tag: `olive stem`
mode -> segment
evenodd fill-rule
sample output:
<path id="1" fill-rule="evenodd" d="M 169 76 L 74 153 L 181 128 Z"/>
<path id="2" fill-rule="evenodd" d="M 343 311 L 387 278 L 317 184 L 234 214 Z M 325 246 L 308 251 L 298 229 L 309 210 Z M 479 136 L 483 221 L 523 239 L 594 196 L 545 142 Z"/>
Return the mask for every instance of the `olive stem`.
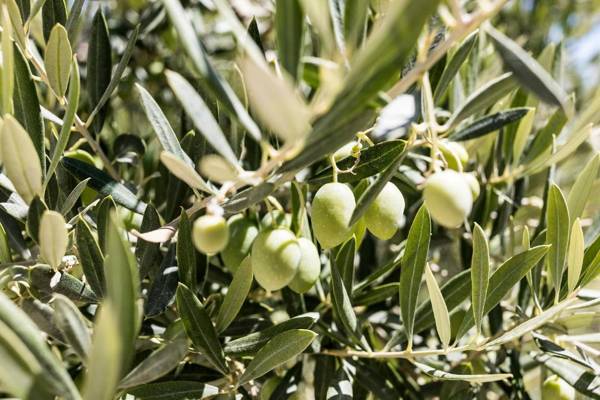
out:
<path id="1" fill-rule="evenodd" d="M 339 170 L 338 170 L 336 162 L 334 157 L 333 154 L 329 156 L 329 160 L 332 167 L 332 179 L 334 183 L 337 183 L 338 181 L 338 174 Z"/>

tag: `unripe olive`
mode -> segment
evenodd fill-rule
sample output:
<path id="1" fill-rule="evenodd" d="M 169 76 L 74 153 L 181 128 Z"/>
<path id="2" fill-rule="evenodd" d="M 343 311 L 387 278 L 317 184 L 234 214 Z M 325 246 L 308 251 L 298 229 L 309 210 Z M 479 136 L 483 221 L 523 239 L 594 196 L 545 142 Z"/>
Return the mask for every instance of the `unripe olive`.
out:
<path id="1" fill-rule="evenodd" d="M 292 218 L 291 214 L 285 213 L 279 210 L 273 210 L 266 213 L 262 219 L 260 223 L 260 228 L 265 229 L 285 228 L 289 229 L 291 226 Z"/>
<path id="2" fill-rule="evenodd" d="M 463 175 L 453 170 L 447 170 L 433 174 L 426 180 L 424 191 L 424 202 L 432 217 L 439 224 L 448 228 L 456 228 L 460 226 L 471 211 L 473 200 L 470 187 Z"/>
<path id="3" fill-rule="evenodd" d="M 556 375 L 552 375 L 545 380 L 542 387 L 542 399 L 544 400 L 548 399 L 557 400 L 571 400 L 575 399 L 575 389 L 559 377 Z"/>
<path id="4" fill-rule="evenodd" d="M 314 285 L 320 274 L 321 266 L 319 252 L 313 242 L 305 238 L 299 238 L 298 242 L 301 252 L 301 257 L 297 272 L 292 281 L 290 282 L 289 287 L 297 293 L 304 293 L 310 289 Z"/>
<path id="5" fill-rule="evenodd" d="M 289 284 L 292 280 L 297 272 L 301 257 L 301 250 L 297 239 L 293 233 L 286 229 L 269 229 L 259 233 L 252 246 L 251 259 L 253 271 L 257 282 L 264 288 L 271 291 L 280 289 Z"/>
<path id="6" fill-rule="evenodd" d="M 469 185 L 472 194 L 473 200 L 475 200 L 479 197 L 480 193 L 480 186 L 478 181 L 476 177 L 473 173 L 467 173 L 463 174 L 463 176 L 466 180 Z"/>
<path id="7" fill-rule="evenodd" d="M 340 183 L 329 183 L 322 186 L 315 195 L 312 204 L 312 225 L 315 236 L 323 248 L 328 249 L 336 246 L 349 239 L 352 234 L 352 227 L 348 225 L 356 205 L 352 191 L 347 185 Z"/>
<path id="8" fill-rule="evenodd" d="M 405 206 L 405 201 L 403 196 L 398 187 L 389 181 L 376 198 L 367 209 L 365 216 L 366 227 L 373 235 L 382 240 L 388 240 L 394 235 L 400 226 Z"/>
<path id="9" fill-rule="evenodd" d="M 225 265 L 232 273 L 235 273 L 238 267 L 244 259 L 250 252 L 253 243 L 258 233 L 258 227 L 253 221 L 241 214 L 236 214 L 228 219 L 227 223 L 229 231 L 229 240 L 227 245 L 221 253 L 222 258 Z"/>
<path id="10" fill-rule="evenodd" d="M 227 222 L 223 217 L 215 215 L 204 215 L 195 220 L 193 227 L 193 242 L 198 251 L 210 255 L 220 252 L 224 249 L 228 242 L 229 236 Z"/>
<path id="11" fill-rule="evenodd" d="M 455 170 L 460 170 L 467 165 L 469 156 L 467 151 L 460 143 L 444 140 L 439 142 L 439 148 L 444 157 L 445 158 L 449 168 Z M 460 169 L 458 163 L 460 163 L 461 167 Z"/>

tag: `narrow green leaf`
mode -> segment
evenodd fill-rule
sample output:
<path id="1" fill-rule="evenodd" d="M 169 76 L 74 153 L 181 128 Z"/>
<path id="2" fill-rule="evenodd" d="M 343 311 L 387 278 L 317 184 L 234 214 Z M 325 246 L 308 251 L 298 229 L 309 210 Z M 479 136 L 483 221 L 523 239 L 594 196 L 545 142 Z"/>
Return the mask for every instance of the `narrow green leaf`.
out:
<path id="1" fill-rule="evenodd" d="M 333 308 L 336 316 L 347 335 L 356 343 L 360 343 L 362 335 L 359 322 L 353 309 L 350 297 L 342 279 L 340 272 L 336 266 L 331 271 L 331 284 Z"/>
<path id="2" fill-rule="evenodd" d="M 563 272 L 564 270 L 568 246 L 570 226 L 571 227 L 568 209 L 566 202 L 560 189 L 557 185 L 552 184 L 548 192 L 546 215 L 546 224 L 547 228 L 546 239 L 546 244 L 551 245 L 546 261 L 546 265 L 553 285 L 556 289 L 557 302 L 559 289 L 561 286 Z"/>
<path id="3" fill-rule="evenodd" d="M 69 38 L 70 37 L 72 41 L 77 30 L 78 24 L 81 20 L 80 18 L 82 10 L 86 0 L 73 0 L 65 26 L 69 34 Z"/>
<path id="4" fill-rule="evenodd" d="M 511 70 L 520 84 L 540 98 L 544 102 L 565 108 L 567 100 L 567 95 L 561 87 L 543 67 L 517 44 L 502 33 L 488 25 L 486 32 L 491 38 L 496 48 L 504 62 L 507 68 Z"/>
<path id="5" fill-rule="evenodd" d="M 86 80 L 88 97 L 92 110 L 98 104 L 110 84 L 112 71 L 112 54 L 109 34 L 106 19 L 100 7 L 93 18 L 91 29 L 91 35 L 88 46 L 87 69 L 87 78 Z M 100 112 L 94 121 L 94 128 L 98 133 L 102 126 L 104 118 L 104 113 Z"/>
<path id="6" fill-rule="evenodd" d="M 67 18 L 67 9 L 65 0 L 45 0 L 43 4 L 42 11 L 42 22 L 44 38 L 48 42 L 52 30 L 56 24 L 65 25 Z"/>
<path id="7" fill-rule="evenodd" d="M 184 285 L 180 283 L 176 291 L 177 307 L 182 319 L 187 334 L 195 347 L 202 351 L 207 358 L 219 372 L 226 374 L 228 369 L 222 347 L 218 339 L 217 334 L 210 318 L 202 305 L 193 292 Z"/>
<path id="8" fill-rule="evenodd" d="M 174 380 L 176 381 L 167 381 L 148 384 L 126 391 L 131 395 L 144 400 L 179 400 L 195 398 L 200 399 L 206 399 L 219 394 L 219 388 L 211 385 L 195 381 Z"/>
<path id="9" fill-rule="evenodd" d="M 29 205 L 29 209 L 27 213 L 27 219 L 25 225 L 27 233 L 35 242 L 39 244 L 39 227 L 41 218 L 44 213 L 48 208 L 44 202 L 36 195 Z"/>
<path id="10" fill-rule="evenodd" d="M 449 85 L 452 81 L 478 41 L 479 31 L 475 31 L 470 34 L 459 44 L 457 49 L 450 59 L 445 68 L 434 91 L 434 103 L 438 104 L 445 94 Z"/>
<path id="11" fill-rule="evenodd" d="M 600 399 L 600 377 L 592 371 L 580 365 L 569 360 L 550 355 L 546 353 L 535 356 L 537 361 L 544 364 L 548 369 L 557 375 L 582 394 L 592 399 Z"/>
<path id="12" fill-rule="evenodd" d="M 44 182 L 44 188 L 47 187 L 63 155 L 69 140 L 72 126 L 78 109 L 80 92 L 80 78 L 77 60 L 73 58 L 72 63 L 72 67 L 71 77 L 69 85 L 68 106 L 62 121 L 62 125 L 60 131 L 46 176 Z"/>
<path id="13" fill-rule="evenodd" d="M 58 294 L 53 297 L 52 305 L 55 311 L 54 316 L 54 322 L 68 343 L 79 357 L 85 365 L 87 360 L 88 353 L 91 347 L 91 335 L 86 320 L 73 302 L 64 296 Z"/>
<path id="14" fill-rule="evenodd" d="M 174 298 L 178 282 L 178 272 L 176 267 L 175 254 L 176 244 L 170 244 L 167 252 L 159 266 L 152 272 L 150 277 L 151 281 L 150 287 L 148 288 L 146 300 L 144 304 L 144 315 L 148 318 L 162 314 L 171 303 Z"/>
<path id="15" fill-rule="evenodd" d="M 429 248 L 431 232 L 431 222 L 429 214 L 425 206 L 421 206 L 414 219 L 409 231 L 404 252 L 401 263 L 400 290 L 400 308 L 402 319 L 408 340 L 408 349 L 412 349 L 412 339 L 414 328 L 415 312 L 424 269 L 426 265 Z"/>
<path id="16" fill-rule="evenodd" d="M 487 240 L 484 230 L 476 223 L 473 230 L 473 252 L 471 261 L 472 299 L 472 305 L 477 332 L 481 332 L 481 327 L 488 288 L 490 267 L 489 254 L 489 249 Z"/>
<path id="17" fill-rule="evenodd" d="M 99 246 L 102 251 L 106 251 L 107 231 L 111 210 L 116 210 L 116 205 L 113 199 L 110 195 L 100 201 L 97 207 L 96 214 L 96 220 L 98 239 Z"/>
<path id="18" fill-rule="evenodd" d="M 335 260 L 335 268 L 339 271 L 347 293 L 351 297 L 352 297 L 354 282 L 354 265 L 356 249 L 356 239 L 354 236 L 343 244 L 337 253 Z"/>
<path id="19" fill-rule="evenodd" d="M 171 88 L 198 131 L 203 135 L 210 145 L 230 163 L 235 167 L 238 163 L 237 158 L 214 116 L 202 98 L 188 81 L 179 74 L 172 71 L 166 71 L 167 80 Z"/>
<path id="20" fill-rule="evenodd" d="M 189 18 L 178 0 L 162 0 L 166 10 L 173 25 L 177 32 L 182 45 L 198 73 L 205 78 L 208 85 L 215 96 L 232 116 L 236 117 L 249 133 L 256 141 L 260 141 L 261 137 L 261 133 L 257 125 L 252 119 L 244 106 L 237 97 L 232 89 L 226 81 L 220 76 L 211 63 L 201 44 Z"/>
<path id="21" fill-rule="evenodd" d="M 548 251 L 549 247 L 544 245 L 531 248 L 510 258 L 494 271 L 489 280 L 488 293 L 486 300 L 484 311 L 484 315 L 490 312 L 514 286 L 517 283 L 537 264 Z M 464 318 L 456 336 L 457 340 L 461 338 L 474 324 L 474 314 L 470 308 Z"/>
<path id="22" fill-rule="evenodd" d="M 366 149 L 362 150 L 358 160 L 353 157 L 348 157 L 336 163 L 338 168 L 342 171 L 349 171 L 345 172 L 338 173 L 338 181 L 344 183 L 352 183 L 377 174 L 388 167 L 397 156 L 405 150 L 406 142 L 402 140 L 391 140 L 376 144 Z M 312 177 L 309 181 L 310 184 L 319 185 L 332 181 L 332 167 L 327 167 Z"/>
<path id="23" fill-rule="evenodd" d="M 50 86 L 59 97 L 63 97 L 66 92 L 71 70 L 72 58 L 73 54 L 66 29 L 61 25 L 57 24 L 51 31 L 46 48 L 44 61 Z"/>
<path id="24" fill-rule="evenodd" d="M 276 336 L 267 343 L 256 355 L 246 368 L 239 381 L 240 386 L 252 380 L 262 376 L 278 366 L 295 357 L 301 353 L 307 348 L 317 335 L 314 331 L 299 329 L 284 332 Z"/>
<path id="25" fill-rule="evenodd" d="M 319 318 L 319 313 L 305 313 L 307 314 L 298 315 L 278 324 L 258 332 L 251 333 L 240 338 L 232 340 L 225 345 L 224 350 L 226 354 L 231 355 L 240 356 L 252 354 L 259 350 L 262 347 L 272 338 L 279 334 L 289 330 L 298 329 L 310 329 L 316 322 Z"/>
<path id="26" fill-rule="evenodd" d="M 77 201 L 83 193 L 87 187 L 87 185 L 89 178 L 78 183 L 68 195 L 64 201 L 60 208 L 60 212 L 63 216 L 67 216 L 67 215 L 71 210 Z"/>
<path id="27" fill-rule="evenodd" d="M 136 84 L 136 88 L 139 94 L 144 111 L 158 139 L 164 150 L 169 152 L 188 164 L 193 167 L 194 164 L 186 153 L 184 152 L 176 135 L 163 112 L 148 91 L 138 84 Z"/>
<path id="28" fill-rule="evenodd" d="M 119 384 L 119 388 L 125 389 L 149 383 L 162 377 L 177 367 L 187 354 L 188 350 L 188 343 L 187 338 L 178 337 L 173 340 L 166 343 L 154 351 L 125 376 Z"/>
<path id="29" fill-rule="evenodd" d="M 493 105 L 499 100 L 511 92 L 517 86 L 512 73 L 506 73 L 496 78 L 491 80 L 472 93 L 455 112 L 451 118 L 450 126 L 454 127 L 467 118 L 488 108 Z"/>
<path id="30" fill-rule="evenodd" d="M 140 272 L 140 276 L 143 280 L 148 274 L 158 262 L 160 258 L 160 244 L 153 243 L 140 239 L 136 242 L 135 255 L 139 265 Z M 140 228 L 140 232 L 147 232 L 161 227 L 161 222 L 160 217 L 154 206 L 150 204 L 146 207 Z"/>
<path id="31" fill-rule="evenodd" d="M 31 10 L 31 5 L 29 0 L 17 0 L 17 4 L 20 12 L 20 14 L 23 19 L 23 20 L 27 20 L 29 18 Z"/>
<path id="32" fill-rule="evenodd" d="M 546 310 L 540 314 L 534 317 L 529 319 L 521 324 L 511 328 L 506 333 L 495 339 L 487 343 L 486 346 L 492 346 L 503 345 L 521 337 L 524 335 L 533 331 L 544 325 L 556 317 L 564 310 L 578 300 L 573 298 L 561 302 Z"/>
<path id="33" fill-rule="evenodd" d="M 519 123 L 513 138 L 512 149 L 513 164 L 518 165 L 524 150 L 533 128 L 533 125 L 536 112 L 536 108 L 529 108 L 527 114 L 523 117 Z"/>
<path id="34" fill-rule="evenodd" d="M 0 321 L 5 326 L 16 334 L 42 367 L 44 374 L 43 382 L 51 388 L 52 392 L 68 400 L 81 398 L 70 376 L 52 351 L 47 346 L 34 322 L 16 305 L 7 297 L 4 293 L 0 292 Z"/>
<path id="35" fill-rule="evenodd" d="M 61 214 L 55 211 L 47 210 L 42 216 L 40 223 L 39 232 L 40 254 L 43 260 L 49 264 L 52 268 L 56 269 L 61 265 L 63 257 L 67 251 L 68 241 L 68 232 L 66 226 L 66 222 Z"/>
<path id="36" fill-rule="evenodd" d="M 96 115 L 100 112 L 103 107 L 110 98 L 112 94 L 117 87 L 133 53 L 138 37 L 140 26 L 137 25 L 129 38 L 120 60 L 116 67 L 108 85 L 102 94 L 102 95 L 94 107 L 88 118 L 88 121 L 93 120 Z"/>
<path id="37" fill-rule="evenodd" d="M 287 1 L 277 1 L 275 4 L 275 25 L 277 41 L 277 49 L 280 63 L 283 69 L 285 69 L 294 80 L 298 77 L 298 73 L 303 42 L 304 13 L 299 0 L 289 0 Z"/>
<path id="38" fill-rule="evenodd" d="M 478 383 L 495 382 L 493 381 L 506 380 L 512 378 L 513 374 L 456 374 L 433 368 L 425 364 L 413 361 L 413 364 L 426 374 L 438 379 L 445 380 L 454 380 Z"/>
<path id="39" fill-rule="evenodd" d="M 451 339 L 451 329 L 449 313 L 442 294 L 435 278 L 428 264 L 425 268 L 425 278 L 429 296 L 431 300 L 434 317 L 436 325 L 436 329 L 440 338 L 441 343 L 444 349 L 448 347 Z"/>
<path id="40" fill-rule="evenodd" d="M 13 97 L 14 81 L 14 45 L 11 39 L 12 33 L 12 28 L 13 24 L 10 19 L 11 14 L 10 10 L 4 7 L 1 9 L 2 25 L 3 30 L 1 36 L 2 58 L 2 68 L 1 73 L 2 81 L 2 115 L 8 114 L 13 112 L 13 105 L 12 101 Z"/>
<path id="41" fill-rule="evenodd" d="M 179 227 L 177 239 L 176 255 L 178 267 L 179 280 L 188 287 L 193 290 L 195 290 L 196 284 L 196 257 L 195 248 L 192 242 L 192 226 L 185 210 L 182 210 L 180 217 Z"/>
<path id="42" fill-rule="evenodd" d="M 71 157 L 63 157 L 62 162 L 63 166 L 78 179 L 82 180 L 90 178 L 89 186 L 100 193 L 105 196 L 112 196 L 115 202 L 137 213 L 142 214 L 146 208 L 146 204 L 140 200 L 124 185 L 114 180 L 106 173 L 87 163 Z"/>
<path id="43" fill-rule="evenodd" d="M 241 68 L 244 74 L 249 99 L 253 112 L 259 117 L 261 121 L 279 137 L 285 141 L 290 142 L 300 141 L 306 137 L 310 131 L 310 122 L 311 112 L 305 102 L 285 76 L 279 77 L 264 63 L 258 64 L 248 57 L 241 62 Z"/>
<path id="44" fill-rule="evenodd" d="M 44 127 L 42 119 L 39 100 L 28 62 L 21 51 L 15 43 L 14 50 L 14 82 L 13 101 L 15 118 L 20 122 L 29 135 L 36 149 L 43 171 L 45 168 L 44 137 Z"/>
<path id="45" fill-rule="evenodd" d="M 571 229 L 567 258 L 568 289 L 569 293 L 573 292 L 579 281 L 583 264 L 585 245 L 583 232 L 579 218 L 576 218 Z"/>
<path id="46" fill-rule="evenodd" d="M 389 299 L 396 297 L 399 292 L 400 284 L 396 282 L 385 284 L 378 286 L 373 287 L 368 290 L 360 294 L 353 297 L 353 302 L 355 306 L 367 306 L 388 300 Z"/>
<path id="47" fill-rule="evenodd" d="M 346 49 L 346 53 L 352 53 L 354 50 L 359 48 L 365 38 L 369 9 L 369 0 L 348 0 L 339 3 L 345 3 L 344 14 L 344 36 L 347 48 Z"/>
<path id="48" fill-rule="evenodd" d="M 35 196 L 42 196 L 42 172 L 37 152 L 35 147 L 31 139 L 19 122 L 10 115 L 6 115 L 2 127 L 2 131 L 0 135 L 0 151 L 5 173 L 13 184 L 18 194 L 29 204 Z"/>
<path id="49" fill-rule="evenodd" d="M 209 186 L 193 167 L 175 155 L 167 151 L 163 151 L 160 155 L 160 159 L 169 172 L 192 188 L 200 190 L 209 193 L 213 192 Z"/>
<path id="50" fill-rule="evenodd" d="M 251 287 L 253 279 L 252 264 L 248 258 L 241 263 L 235 273 L 226 295 L 220 308 L 216 320 L 216 328 L 217 332 L 222 332 L 231 324 L 237 315 L 247 297 Z"/>
<path id="51" fill-rule="evenodd" d="M 600 169 L 600 154 L 597 154 L 589 160 L 585 167 L 577 177 L 571 189 L 567 198 L 567 201 L 569 212 L 571 219 L 575 219 L 581 217 L 592 191 L 597 176 Z"/>
<path id="52" fill-rule="evenodd" d="M 105 290 L 104 258 L 100 250 L 98 243 L 94 237 L 87 223 L 80 217 L 75 227 L 75 241 L 79 256 L 79 261 L 86 279 L 91 288 L 99 298 L 104 296 Z"/>
<path id="53" fill-rule="evenodd" d="M 568 119 L 566 114 L 562 108 L 558 108 L 546 122 L 545 126 L 537 132 L 525 155 L 523 162 L 528 164 L 537 159 L 550 149 L 554 143 L 554 139 L 560 135 Z M 570 105 L 572 106 L 574 102 L 574 96 L 570 96 L 569 101 Z"/>
<path id="54" fill-rule="evenodd" d="M 502 111 L 481 118 L 475 121 L 463 129 L 455 132 L 450 135 L 449 139 L 453 141 L 464 141 L 474 139 L 496 131 L 505 126 L 522 118 L 527 114 L 529 109 L 524 107 L 519 108 L 515 108 Z"/>

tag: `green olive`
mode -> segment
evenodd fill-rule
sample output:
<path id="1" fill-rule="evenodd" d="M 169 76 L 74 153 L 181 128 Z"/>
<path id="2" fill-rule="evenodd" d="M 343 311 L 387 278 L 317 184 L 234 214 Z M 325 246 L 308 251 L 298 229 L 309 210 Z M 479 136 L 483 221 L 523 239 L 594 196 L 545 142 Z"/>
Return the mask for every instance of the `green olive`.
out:
<path id="1" fill-rule="evenodd" d="M 348 226 L 356 205 L 352 191 L 347 185 L 340 183 L 329 183 L 322 186 L 315 195 L 312 204 L 312 224 L 314 233 L 316 238 L 323 248 L 328 249 L 336 246 L 349 239 L 352 234 L 352 226 Z"/>
<path id="2" fill-rule="evenodd" d="M 292 218 L 291 214 L 283 212 L 279 210 L 273 210 L 266 213 L 262 219 L 260 223 L 261 229 L 266 229 L 285 228 L 289 229 L 291 226 Z"/>
<path id="3" fill-rule="evenodd" d="M 195 220 L 193 227 L 193 242 L 198 251 L 210 255 L 215 254 L 223 250 L 228 243 L 229 235 L 227 223 L 223 217 L 215 215 L 204 215 Z"/>
<path id="4" fill-rule="evenodd" d="M 297 239 L 293 233 L 288 229 L 270 229 L 260 232 L 256 238 L 252 246 L 251 259 L 253 271 L 257 282 L 264 288 L 271 291 L 278 290 L 289 284 L 292 280 L 297 272 L 301 257 L 301 250 Z"/>
<path id="5" fill-rule="evenodd" d="M 445 140 L 439 142 L 439 148 L 447 163 L 449 168 L 455 170 L 461 170 L 467 165 L 469 157 L 467 150 L 459 143 Z M 460 162 L 460 168 L 458 167 Z"/>
<path id="6" fill-rule="evenodd" d="M 470 187 L 473 199 L 474 200 L 478 198 L 480 194 L 480 186 L 478 181 L 474 173 L 467 173 L 463 174 L 463 176 L 466 180 Z"/>
<path id="7" fill-rule="evenodd" d="M 236 214 L 228 219 L 227 223 L 229 231 L 229 240 L 227 245 L 221 253 L 222 258 L 225 265 L 232 273 L 235 273 L 238 267 L 244 259 L 250 252 L 253 243 L 258 233 L 258 228 L 254 222 L 242 214 Z"/>
<path id="8" fill-rule="evenodd" d="M 405 206 L 405 201 L 403 196 L 398 187 L 389 181 L 376 198 L 367 209 L 365 216 L 366 227 L 373 235 L 382 240 L 388 240 L 394 235 L 400 226 Z"/>
<path id="9" fill-rule="evenodd" d="M 289 287 L 297 293 L 305 293 L 314 285 L 320 274 L 321 266 L 319 252 L 313 242 L 305 238 L 299 238 L 298 242 L 301 252 L 301 257 L 297 272 L 292 281 L 290 282 Z"/>
<path id="10" fill-rule="evenodd" d="M 424 202 L 432 217 L 439 224 L 448 228 L 456 228 L 460 226 L 471 211 L 473 200 L 470 187 L 467 181 L 462 174 L 452 170 L 446 170 L 434 174 L 427 179 L 424 190 Z"/>
<path id="11" fill-rule="evenodd" d="M 544 400 L 548 399 L 557 400 L 571 400 L 575 399 L 575 389 L 562 379 L 556 375 L 552 375 L 545 380 L 542 387 L 542 399 Z"/>

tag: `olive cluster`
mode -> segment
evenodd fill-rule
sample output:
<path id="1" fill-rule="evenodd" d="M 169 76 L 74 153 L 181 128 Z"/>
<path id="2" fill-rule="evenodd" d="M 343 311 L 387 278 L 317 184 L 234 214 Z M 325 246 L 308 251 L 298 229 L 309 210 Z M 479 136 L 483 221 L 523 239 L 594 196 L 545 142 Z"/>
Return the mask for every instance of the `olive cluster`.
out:
<path id="1" fill-rule="evenodd" d="M 271 291 L 282 289 L 286 286 L 299 293 L 307 292 L 315 283 L 321 271 L 320 253 L 315 243 L 307 238 L 297 236 L 291 229 L 291 215 L 277 210 L 267 212 L 259 223 L 253 219 L 241 214 L 234 215 L 226 221 L 221 215 L 208 214 L 200 217 L 194 222 L 193 233 L 194 244 L 199 251 L 211 255 L 219 253 L 226 267 L 234 274 L 242 263 L 250 263 L 257 282 L 265 289 Z M 395 184 L 388 181 L 357 223 L 350 224 L 356 205 L 356 200 L 352 189 L 344 183 L 332 182 L 321 186 L 313 196 L 311 208 L 311 221 L 314 237 L 322 249 L 331 249 L 347 241 L 354 235 L 359 243 L 367 231 L 379 239 L 390 240 L 401 226 L 405 205 L 404 197 Z M 460 172 L 463 168 L 456 163 L 465 163 L 468 157 L 446 156 L 447 159 L 454 159 L 456 164 L 448 163 L 448 169 L 432 174 L 425 182 L 423 193 L 424 202 L 434 220 L 444 227 L 455 228 L 461 225 L 470 212 L 474 200 L 479 194 L 479 185 L 473 174 Z M 354 143 L 350 151 L 360 151 Z M 449 151 L 449 143 L 441 152 Z M 452 155 L 456 154 L 458 149 L 452 149 Z M 455 166 L 459 171 L 450 168 Z"/>

